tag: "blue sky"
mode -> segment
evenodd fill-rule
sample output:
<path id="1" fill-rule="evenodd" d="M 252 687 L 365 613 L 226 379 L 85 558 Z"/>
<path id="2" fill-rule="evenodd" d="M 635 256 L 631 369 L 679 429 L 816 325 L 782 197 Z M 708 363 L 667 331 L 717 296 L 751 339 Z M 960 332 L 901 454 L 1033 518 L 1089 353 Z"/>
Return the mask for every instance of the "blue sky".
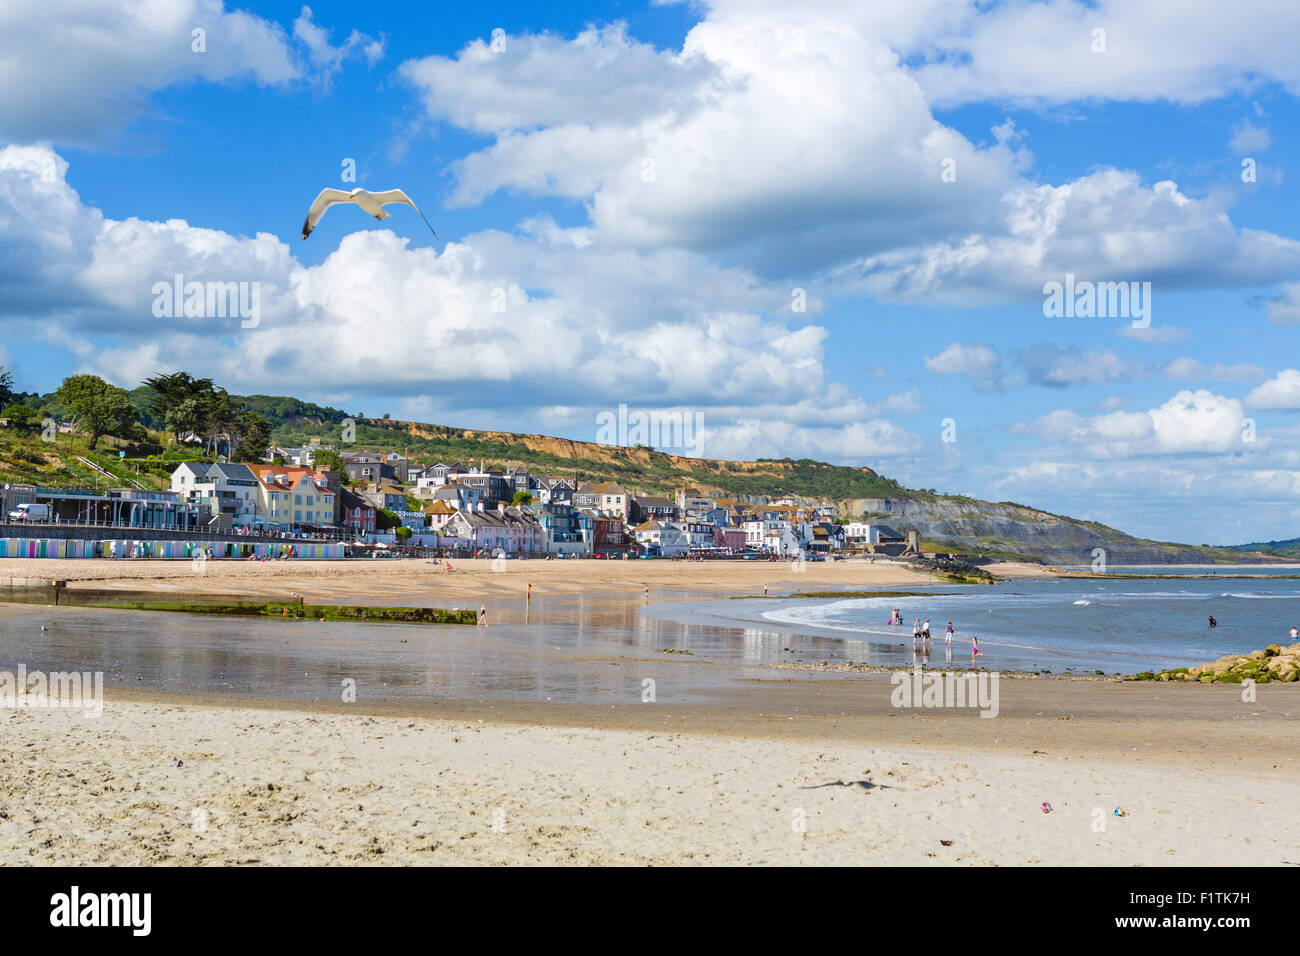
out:
<path id="1" fill-rule="evenodd" d="M 23 389 L 47 391 L 72 372 L 92 371 L 129 388 L 153 372 L 185 368 L 241 392 L 292 394 L 367 414 L 595 439 L 599 414 L 619 406 L 702 414 L 702 444 L 664 449 L 721 458 L 804 457 L 869 466 L 913 486 L 1027 503 L 1165 539 L 1217 543 L 1300 536 L 1299 221 L 1295 187 L 1297 65 L 1288 44 L 1300 25 L 1294 5 L 1253 0 L 1187 17 L 1176 2 L 1010 2 L 808 3 L 796 13 L 771 0 L 454 7 L 426 4 L 260 3 L 16 2 L 0 11 L 0 359 Z M 1045 316 L 1043 285 L 1069 274 L 1094 282 L 1151 283 L 1151 326 L 1135 329 L 1128 318 Z M 258 283 L 260 312 L 253 328 L 222 316 L 156 317 L 154 285 L 179 273 L 191 281 Z M 334 207 L 307 241 L 298 238 L 307 207 L 322 187 L 404 188 L 436 227 L 441 242 L 405 207 L 380 224 L 355 207 Z"/>

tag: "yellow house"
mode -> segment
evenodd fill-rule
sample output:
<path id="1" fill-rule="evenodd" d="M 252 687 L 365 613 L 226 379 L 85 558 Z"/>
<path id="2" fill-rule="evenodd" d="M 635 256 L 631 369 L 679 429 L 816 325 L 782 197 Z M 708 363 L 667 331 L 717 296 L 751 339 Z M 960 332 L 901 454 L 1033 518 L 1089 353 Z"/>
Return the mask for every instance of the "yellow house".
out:
<path id="1" fill-rule="evenodd" d="M 259 499 L 260 509 L 269 523 L 285 525 L 303 524 L 320 525 L 333 525 L 335 521 L 335 491 L 329 487 L 326 476 L 309 468 L 298 466 L 251 465 L 259 481 Z"/>

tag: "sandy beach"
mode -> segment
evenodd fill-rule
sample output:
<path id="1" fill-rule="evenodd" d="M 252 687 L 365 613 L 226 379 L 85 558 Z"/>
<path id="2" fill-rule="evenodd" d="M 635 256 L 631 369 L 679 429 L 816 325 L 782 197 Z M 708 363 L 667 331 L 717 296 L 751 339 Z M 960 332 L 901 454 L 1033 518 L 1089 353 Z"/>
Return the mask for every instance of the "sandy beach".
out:
<path id="1" fill-rule="evenodd" d="M 764 585 L 796 590 L 871 588 L 934 584 L 935 576 L 900 563 L 857 561 L 809 562 L 800 573 L 787 561 L 541 560 L 508 560 L 494 567 L 492 560 L 452 559 L 450 573 L 443 562 L 391 559 L 332 561 L 207 561 L 199 572 L 190 560 L 48 560 L 0 559 L 0 577 L 36 577 L 65 581 L 71 587 L 171 590 L 200 594 L 241 592 L 251 595 L 282 596 L 291 592 L 313 601 L 342 603 L 375 594 L 438 606 L 447 601 L 470 602 L 525 593 L 530 582 L 535 594 L 640 593 L 647 585 L 656 599 L 668 597 L 664 592 L 760 594 Z M 988 568 L 998 577 L 1044 576 L 1047 572 L 1036 565 L 1005 563 Z"/>
<path id="2" fill-rule="evenodd" d="M 1300 696 L 1293 688 L 1233 717 L 1177 716 L 1201 688 L 1165 688 L 1174 699 L 1156 727 L 1124 717 L 950 717 L 800 718 L 787 714 L 709 716 L 649 707 L 610 718 L 565 708 L 550 716 L 497 706 L 457 719 L 222 707 L 203 702 L 111 701 L 98 719 L 61 710 L 6 713 L 0 800 L 0 864 L 672 864 L 1279 865 L 1300 863 L 1293 809 L 1300 794 L 1291 714 L 1300 714 Z M 1072 707 L 1101 704 L 1116 685 L 1029 682 L 1070 689 Z"/>
<path id="3" fill-rule="evenodd" d="M 1300 794 L 1300 684 L 1260 686 L 1256 701 L 1244 702 L 1240 687 L 1003 677 L 999 715 L 893 706 L 888 675 L 831 675 L 814 681 L 784 671 L 778 679 L 738 680 L 710 692 L 707 704 L 512 700 L 474 695 L 413 700 L 287 700 L 106 688 L 103 715 L 35 707 L 0 710 L 0 864 L 551 864 L 1292 865 L 1300 863 L 1300 837 L 1290 821 Z M 187 562 L 40 562 L 39 572 L 77 587 L 150 588 L 202 593 L 297 594 L 316 601 L 475 602 L 519 594 L 529 583 L 561 613 L 580 597 L 588 620 L 624 621 L 648 584 L 654 601 L 796 589 L 896 587 L 931 583 L 931 577 L 894 565 L 843 562 L 813 565 L 800 574 L 778 563 L 513 562 L 501 573 L 488 562 L 455 562 L 451 573 L 421 561 L 211 563 L 198 575 Z M 657 668 L 718 666 L 631 646 L 618 657 L 571 660 L 638 678 L 652 657 Z M 48 619 L 60 633 L 91 611 L 67 607 Z M 387 629 L 361 637 L 396 648 L 416 648 Z M 35 562 L 3 562 L 0 575 L 36 574 Z M 1033 567 L 1003 567 L 1000 575 L 1040 575 Z"/>

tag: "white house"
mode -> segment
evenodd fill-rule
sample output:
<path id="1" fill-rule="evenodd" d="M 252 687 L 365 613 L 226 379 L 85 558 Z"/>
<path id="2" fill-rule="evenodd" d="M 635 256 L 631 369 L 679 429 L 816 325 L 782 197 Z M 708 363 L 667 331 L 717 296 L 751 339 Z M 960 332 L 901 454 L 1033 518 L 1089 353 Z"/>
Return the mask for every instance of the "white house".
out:
<path id="1" fill-rule="evenodd" d="M 182 462 L 171 475 L 171 490 L 177 493 L 180 499 L 190 503 L 210 506 L 212 515 L 225 515 L 234 526 L 252 525 L 257 521 L 260 511 L 259 479 L 247 465 L 222 463 Z"/>
<path id="2" fill-rule="evenodd" d="M 867 545 L 874 545 L 887 542 L 904 540 L 894 529 L 884 525 L 861 522 L 848 522 L 843 525 L 845 545 L 849 547 Z"/>

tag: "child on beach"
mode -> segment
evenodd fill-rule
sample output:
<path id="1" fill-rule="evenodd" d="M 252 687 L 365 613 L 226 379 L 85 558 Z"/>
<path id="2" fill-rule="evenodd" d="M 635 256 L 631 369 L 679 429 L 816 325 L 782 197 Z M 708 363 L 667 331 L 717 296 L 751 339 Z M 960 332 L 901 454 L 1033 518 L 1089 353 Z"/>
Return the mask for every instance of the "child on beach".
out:
<path id="1" fill-rule="evenodd" d="M 979 649 L 977 643 L 977 636 L 972 635 L 971 653 L 973 665 L 976 655 L 982 656 L 982 653 Z"/>
<path id="2" fill-rule="evenodd" d="M 921 635 L 920 619 L 914 619 L 914 626 L 913 630 L 914 638 L 914 645 L 920 641 Z"/>

